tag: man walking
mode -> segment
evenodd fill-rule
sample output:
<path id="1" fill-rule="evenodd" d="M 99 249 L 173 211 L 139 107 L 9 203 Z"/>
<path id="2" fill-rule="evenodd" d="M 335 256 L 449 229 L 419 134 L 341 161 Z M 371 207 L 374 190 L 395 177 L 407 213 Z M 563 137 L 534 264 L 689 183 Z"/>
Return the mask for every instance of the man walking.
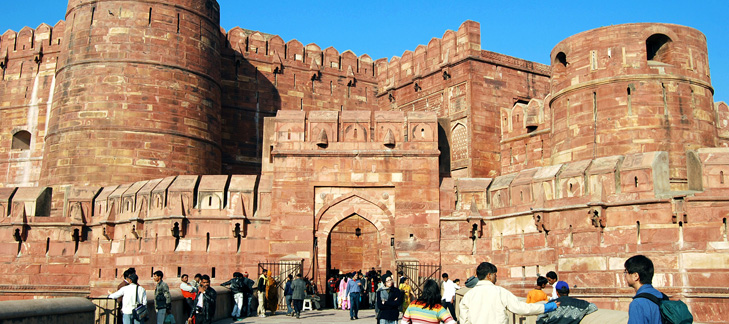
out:
<path id="1" fill-rule="evenodd" d="M 358 319 L 358 314 L 360 298 L 361 290 L 360 288 L 361 284 L 358 277 L 353 276 L 355 275 L 349 275 L 353 277 L 348 281 L 346 288 L 346 292 L 349 297 L 350 303 L 350 319 L 353 320 Z"/>
<path id="2" fill-rule="evenodd" d="M 482 262 L 477 268 L 476 272 L 479 280 L 475 287 L 466 293 L 460 303 L 460 318 L 462 324 L 504 324 L 508 323 L 508 319 L 506 315 L 507 310 L 519 315 L 536 315 L 555 310 L 560 304 L 552 302 L 545 304 L 528 304 L 519 300 L 515 295 L 502 287 L 495 285 L 497 278 L 497 267 L 488 262 Z"/>
<path id="3" fill-rule="evenodd" d="M 293 307 L 293 301 L 292 297 L 293 293 L 292 285 L 293 277 L 291 274 L 289 274 L 285 283 L 284 294 L 285 299 L 287 307 L 287 311 L 286 315 L 289 316 L 295 316 L 295 313 Z"/>
<path id="4" fill-rule="evenodd" d="M 300 318 L 300 314 L 303 307 L 303 301 L 306 296 L 306 282 L 302 278 L 302 274 L 298 273 L 295 280 L 291 283 L 292 293 L 292 298 L 294 306 L 294 310 L 296 318 Z"/>
<path id="5" fill-rule="evenodd" d="M 454 320 L 457 321 L 454 303 L 453 303 L 456 293 L 457 288 L 455 283 L 449 279 L 448 273 L 443 273 L 442 276 L 443 284 L 443 288 L 442 305 L 449 310 Z"/>
<path id="6" fill-rule="evenodd" d="M 158 270 L 153 273 L 153 279 L 156 283 L 155 290 L 155 307 L 157 314 L 157 323 L 164 323 L 165 316 L 171 308 L 171 298 L 169 290 L 169 286 L 163 281 L 163 272 Z"/>

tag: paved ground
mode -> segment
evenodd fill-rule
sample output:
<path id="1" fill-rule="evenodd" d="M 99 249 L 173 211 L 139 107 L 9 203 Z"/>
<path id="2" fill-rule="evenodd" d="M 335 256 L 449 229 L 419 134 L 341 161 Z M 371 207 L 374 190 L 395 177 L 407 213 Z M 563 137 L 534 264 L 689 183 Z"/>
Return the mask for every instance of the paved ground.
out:
<path id="1" fill-rule="evenodd" d="M 376 322 L 374 310 L 367 309 L 359 311 L 359 320 L 350 321 L 349 311 L 327 309 L 320 311 L 303 311 L 300 319 L 293 318 L 285 315 L 285 311 L 278 311 L 276 315 L 263 318 L 253 317 L 246 318 L 240 321 L 235 321 L 232 319 L 221 320 L 214 323 L 216 324 L 245 323 L 249 324 L 254 323 L 266 324 L 281 323 L 300 323 L 321 324 L 344 323 L 352 324 L 367 323 L 372 324 Z"/>

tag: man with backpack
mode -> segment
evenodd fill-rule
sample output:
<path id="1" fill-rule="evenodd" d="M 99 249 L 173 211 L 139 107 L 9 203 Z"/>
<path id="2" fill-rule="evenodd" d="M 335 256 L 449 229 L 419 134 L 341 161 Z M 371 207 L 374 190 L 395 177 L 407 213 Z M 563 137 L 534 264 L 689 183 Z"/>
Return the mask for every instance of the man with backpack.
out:
<path id="1" fill-rule="evenodd" d="M 636 294 L 629 306 L 629 317 L 628 324 L 656 324 L 669 323 L 676 324 L 693 323 L 693 318 L 685 304 L 680 301 L 670 301 L 667 296 L 651 286 L 654 273 L 654 267 L 652 261 L 648 258 L 642 255 L 636 255 L 626 260 L 624 264 L 624 274 L 627 284 L 636 290 Z"/>

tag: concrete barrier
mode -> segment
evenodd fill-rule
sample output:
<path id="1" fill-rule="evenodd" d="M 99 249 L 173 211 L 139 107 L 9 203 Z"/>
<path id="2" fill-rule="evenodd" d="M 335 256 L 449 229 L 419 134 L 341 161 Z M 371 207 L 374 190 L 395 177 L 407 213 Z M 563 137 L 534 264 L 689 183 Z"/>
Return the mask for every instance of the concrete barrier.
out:
<path id="1" fill-rule="evenodd" d="M 93 323 L 95 318 L 95 313 L 96 307 L 92 301 L 85 298 L 77 297 L 69 297 L 65 298 L 41 299 L 30 300 L 6 301 L 0 302 L 0 322 L 6 324 L 30 324 L 41 323 L 45 324 L 80 323 Z"/>

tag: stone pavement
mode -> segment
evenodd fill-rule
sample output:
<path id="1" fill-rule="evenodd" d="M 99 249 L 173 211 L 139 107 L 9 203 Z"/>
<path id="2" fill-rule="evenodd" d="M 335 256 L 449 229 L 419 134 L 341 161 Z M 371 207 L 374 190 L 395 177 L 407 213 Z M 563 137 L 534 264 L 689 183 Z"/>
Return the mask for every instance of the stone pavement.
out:
<path id="1" fill-rule="evenodd" d="M 216 321 L 215 324 L 243 323 L 250 324 L 254 323 L 258 324 L 291 323 L 329 324 L 338 323 L 347 323 L 352 324 L 369 323 L 371 324 L 376 323 L 374 310 L 366 309 L 359 311 L 359 320 L 351 321 L 349 315 L 349 311 L 327 309 L 320 311 L 304 311 L 299 319 L 294 318 L 284 315 L 285 311 L 280 311 L 274 316 L 269 316 L 264 318 L 254 317 L 249 317 L 239 321 L 235 321 L 231 319 Z"/>

